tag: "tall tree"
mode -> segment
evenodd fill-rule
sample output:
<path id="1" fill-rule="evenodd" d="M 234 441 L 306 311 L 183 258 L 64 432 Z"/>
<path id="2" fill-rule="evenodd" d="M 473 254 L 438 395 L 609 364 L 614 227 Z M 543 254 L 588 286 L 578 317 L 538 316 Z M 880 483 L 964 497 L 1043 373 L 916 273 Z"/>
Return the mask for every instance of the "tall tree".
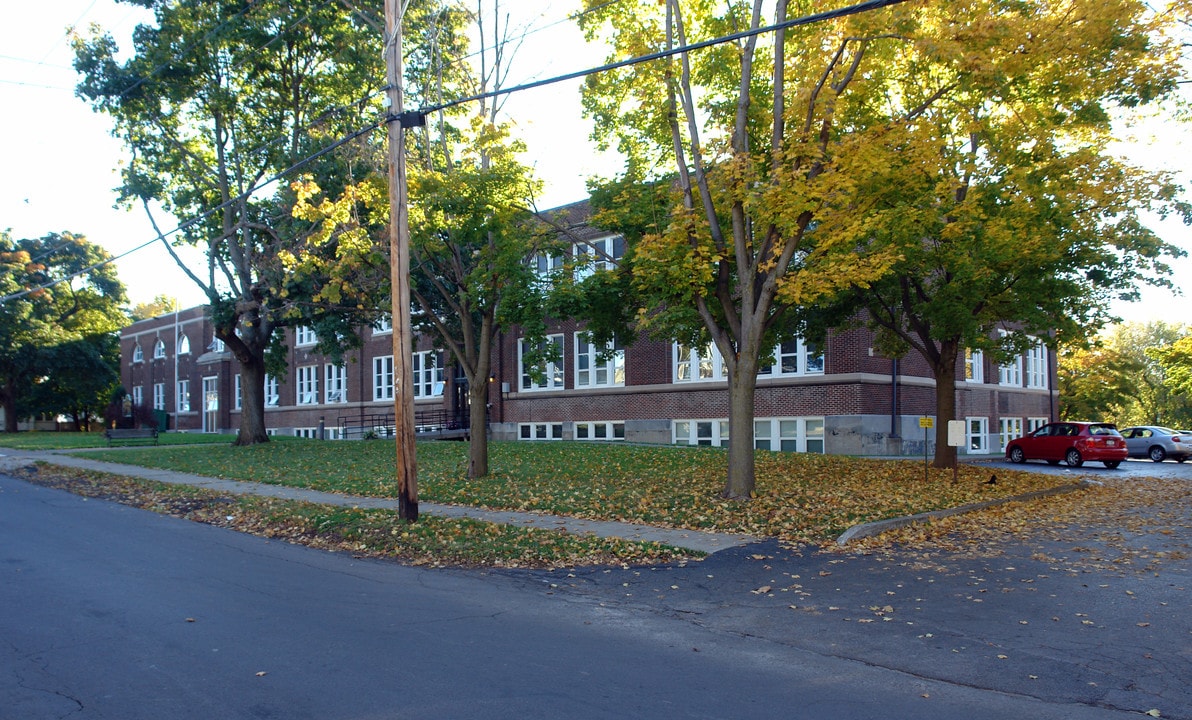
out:
<path id="1" fill-rule="evenodd" d="M 127 322 L 121 308 L 126 301 L 123 285 L 118 280 L 109 254 L 80 235 L 69 233 L 53 233 L 40 238 L 14 241 L 7 232 L 0 232 L 0 329 L 0 402 L 5 414 L 5 432 L 16 432 L 22 412 L 46 411 L 67 412 L 70 407 L 36 407 L 33 389 L 48 379 L 55 348 L 88 338 L 95 338 L 115 332 Z"/>
<path id="2" fill-rule="evenodd" d="M 369 153 L 367 140 L 343 144 L 358 129 L 366 129 L 380 109 L 376 91 L 384 78 L 377 18 L 351 9 L 353 4 L 308 0 L 122 0 L 152 7 L 156 25 L 137 28 L 132 56 L 122 63 L 113 38 L 97 30 L 76 41 L 76 68 L 84 75 L 77 92 L 111 118 L 132 159 L 123 170 L 122 201 L 141 203 L 153 218 L 153 200 L 184 220 L 179 237 L 206 250 L 207 268 L 196 271 L 177 261 L 206 296 L 216 335 L 237 359 L 241 369 L 243 406 L 237 444 L 265 443 L 264 382 L 267 366 L 277 369 L 278 328 L 314 324 L 324 350 L 339 352 L 354 336 L 352 310 L 363 306 L 366 317 L 377 305 L 367 295 L 379 285 L 327 277 L 346 251 L 335 237 L 321 237 L 316 226 L 291 212 L 297 199 L 287 182 L 275 187 L 266 183 L 300 163 L 328 189 L 351 184 L 360 153 Z M 370 265 L 383 274 L 383 255 L 368 248 L 356 253 L 358 267 Z M 297 256 L 322 262 L 307 262 L 298 273 L 290 261 Z M 342 143 L 340 152 L 326 152 Z"/>
<path id="3" fill-rule="evenodd" d="M 34 381 L 29 394 L 17 405 L 22 415 L 48 414 L 70 416 L 76 431 L 88 431 L 93 418 L 102 418 L 110 399 L 119 384 L 120 350 L 118 336 L 114 333 L 97 335 L 88 335 L 38 349 L 37 358 L 40 374 Z"/>

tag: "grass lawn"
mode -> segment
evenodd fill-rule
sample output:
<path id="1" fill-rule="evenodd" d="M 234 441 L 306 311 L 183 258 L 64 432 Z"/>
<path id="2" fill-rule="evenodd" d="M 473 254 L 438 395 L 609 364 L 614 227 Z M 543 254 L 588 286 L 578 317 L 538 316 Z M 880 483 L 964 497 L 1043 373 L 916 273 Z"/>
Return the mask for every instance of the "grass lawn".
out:
<path id="1" fill-rule="evenodd" d="M 0 433 L 0 446 L 24 450 L 42 450 L 100 448 L 108 447 L 103 431 L 91 432 L 50 432 L 34 431 L 12 434 Z M 159 434 L 158 441 L 161 445 L 190 444 L 231 444 L 234 439 L 234 435 L 193 433 L 164 432 Z"/>
<path id="2" fill-rule="evenodd" d="M 757 452 L 757 493 L 750 503 L 720 500 L 727 460 L 726 451 L 716 448 L 561 442 L 553 443 L 491 442 L 489 478 L 467 480 L 467 444 L 447 442 L 423 442 L 418 445 L 419 496 L 422 502 L 463 504 L 497 509 L 530 510 L 582 517 L 771 536 L 802 543 L 827 543 L 855 523 L 951 507 L 1051 487 L 1059 482 L 1053 477 L 998 468 L 996 484 L 986 484 L 991 471 L 979 465 L 961 465 L 959 482 L 952 484 L 952 471 L 933 471 L 925 481 L 923 461 L 891 461 L 808 454 Z M 184 447 L 150 447 L 85 453 L 89 457 L 211 476 L 370 496 L 395 496 L 395 445 L 384 441 L 342 442 L 295 439 L 239 449 L 228 444 Z"/>

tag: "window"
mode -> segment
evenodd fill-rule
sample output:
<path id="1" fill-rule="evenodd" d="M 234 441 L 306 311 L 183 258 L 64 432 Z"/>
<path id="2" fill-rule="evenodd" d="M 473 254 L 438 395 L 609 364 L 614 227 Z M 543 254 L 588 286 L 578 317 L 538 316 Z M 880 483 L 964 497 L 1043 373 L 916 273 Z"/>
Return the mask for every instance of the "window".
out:
<path id="1" fill-rule="evenodd" d="M 180 380 L 177 384 L 177 412 L 190 412 L 190 407 L 189 380 Z"/>
<path id="2" fill-rule="evenodd" d="M 133 403 L 134 407 L 139 407 L 143 405 L 144 398 L 143 397 L 143 387 L 139 386 L 135 386 L 132 393 Z"/>
<path id="3" fill-rule="evenodd" d="M 1026 387 L 1031 388 L 1044 389 L 1048 388 L 1048 365 L 1047 348 L 1040 342 L 1028 349 L 1023 357 L 1025 367 Z"/>
<path id="4" fill-rule="evenodd" d="M 613 441 L 625 440 L 625 428 L 623 422 L 575 422 L 574 427 L 574 436 L 576 440 Z"/>
<path id="5" fill-rule="evenodd" d="M 153 350 L 153 359 L 162 359 L 166 358 L 166 353 L 164 341 L 159 338 L 155 342 Z"/>
<path id="6" fill-rule="evenodd" d="M 165 383 L 154 383 L 153 388 L 153 408 L 156 410 L 165 410 Z"/>
<path id="7" fill-rule="evenodd" d="M 525 356 L 530 353 L 531 347 L 525 339 L 519 340 L 519 374 L 521 379 L 520 390 L 556 390 L 564 388 L 563 367 L 563 334 L 548 336 L 544 345 L 538 349 L 543 354 L 552 354 L 556 359 L 540 362 L 536 367 L 540 376 L 536 378 L 531 372 L 532 368 L 526 365 Z"/>
<path id="8" fill-rule="evenodd" d="M 186 355 L 190 353 L 190 345 L 188 336 L 183 333 L 179 333 L 177 340 L 177 348 L 178 346 L 177 355 Z"/>
<path id="9" fill-rule="evenodd" d="M 984 417 L 975 418 L 971 417 L 966 419 L 967 446 L 969 454 L 982 453 L 986 453 L 989 451 L 988 442 L 988 419 Z"/>
<path id="10" fill-rule="evenodd" d="M 346 366 L 327 363 L 325 367 L 325 381 L 324 388 L 325 396 L 324 403 L 347 403 L 346 390 L 347 379 L 346 374 Z"/>
<path id="11" fill-rule="evenodd" d="M 692 382 L 703 382 L 727 379 L 727 369 L 723 362 L 720 354 L 714 344 L 710 343 L 701 348 L 691 348 L 678 344 L 674 345 L 674 356 L 673 375 L 675 383 Z"/>
<path id="12" fill-rule="evenodd" d="M 577 242 L 574 247 L 577 264 L 575 275 L 577 281 L 591 276 L 598 270 L 606 270 L 615 268 L 615 262 L 623 256 L 625 248 L 625 242 L 622 235 L 614 235 L 599 239 Z"/>
<path id="13" fill-rule="evenodd" d="M 602 350 L 589 342 L 590 338 L 586 333 L 576 333 L 575 338 L 576 349 L 575 360 L 575 387 L 594 387 L 625 386 L 625 354 L 623 349 L 610 345 L 605 349 L 614 351 L 612 356 L 604 360 L 600 358 Z"/>
<path id="14" fill-rule="evenodd" d="M 225 352 L 226 348 L 224 341 L 218 338 L 213 338 L 213 340 L 209 347 L 212 352 L 220 353 Z"/>
<path id="15" fill-rule="evenodd" d="M 979 383 L 983 383 L 984 359 L 982 350 L 966 348 L 964 359 L 964 380 L 968 382 Z"/>
<path id="16" fill-rule="evenodd" d="M 394 400 L 393 355 L 373 357 L 373 401 Z"/>
<path id="17" fill-rule="evenodd" d="M 759 376 L 796 376 L 818 374 L 824 374 L 824 358 L 822 350 L 812 343 L 807 342 L 800 338 L 796 338 L 782 343 L 771 353 L 775 364 L 759 367 Z"/>
<path id="18" fill-rule="evenodd" d="M 264 383 L 265 407 L 278 407 L 280 400 L 279 383 L 277 378 L 266 374 Z"/>
<path id="19" fill-rule="evenodd" d="M 1026 432 L 1032 432 L 1044 426 L 1049 422 L 1048 418 L 1042 417 L 1031 417 L 1026 419 Z"/>
<path id="20" fill-rule="evenodd" d="M 374 335 L 390 333 L 392 332 L 392 317 L 388 314 L 386 314 L 373 323 L 372 330 Z"/>
<path id="21" fill-rule="evenodd" d="M 318 439 L 318 427 L 305 427 L 303 428 L 294 428 L 293 433 L 295 437 L 314 439 Z M 323 434 L 325 440 L 339 440 L 343 439 L 341 428 L 335 427 L 326 427 L 325 425 Z"/>
<path id="22" fill-rule="evenodd" d="M 790 452 L 824 453 L 824 419 L 820 417 L 760 418 L 754 421 L 754 445 L 756 449 Z"/>
<path id="23" fill-rule="evenodd" d="M 1021 418 L 1000 418 L 1000 450 L 1004 452 L 1009 442 L 1023 435 L 1023 423 Z"/>
<path id="24" fill-rule="evenodd" d="M 1008 363 L 999 366 L 999 384 L 1013 386 L 1022 386 L 1022 356 L 1018 355 Z M 1003 330 L 999 332 L 1003 338 L 1010 333 Z"/>
<path id="25" fill-rule="evenodd" d="M 318 365 L 309 365 L 297 368 L 297 390 L 296 401 L 298 405 L 309 405 L 318 403 Z"/>
<path id="26" fill-rule="evenodd" d="M 317 344 L 317 337 L 314 329 L 308 326 L 300 326 L 295 328 L 295 347 L 309 346 Z"/>
<path id="27" fill-rule="evenodd" d="M 676 420 L 672 425 L 673 444 L 684 445 L 726 446 L 729 440 L 729 425 L 727 420 Z"/>
<path id="28" fill-rule="evenodd" d="M 523 423 L 519 425 L 519 438 L 523 440 L 562 440 L 562 423 Z"/>
<path id="29" fill-rule="evenodd" d="M 432 351 L 425 351 L 413 353 L 413 373 L 414 397 L 431 397 L 442 396 L 444 386 L 442 365 L 436 352 Z"/>
<path id="30" fill-rule="evenodd" d="M 233 410 L 238 410 L 242 409 L 242 398 L 241 375 L 237 373 L 234 377 Z"/>
<path id="31" fill-rule="evenodd" d="M 143 351 L 138 342 L 134 347 L 132 355 L 132 363 L 139 363 L 143 361 Z"/>
<path id="32" fill-rule="evenodd" d="M 564 260 L 562 254 L 556 255 L 544 253 L 537 253 L 530 258 L 530 266 L 541 281 L 550 281 L 552 274 L 559 271 L 563 268 Z"/>

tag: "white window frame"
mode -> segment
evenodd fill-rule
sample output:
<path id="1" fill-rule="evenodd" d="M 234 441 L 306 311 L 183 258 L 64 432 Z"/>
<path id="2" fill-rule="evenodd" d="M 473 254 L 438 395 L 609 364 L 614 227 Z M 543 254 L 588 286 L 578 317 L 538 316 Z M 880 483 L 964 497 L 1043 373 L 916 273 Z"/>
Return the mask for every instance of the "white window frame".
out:
<path id="1" fill-rule="evenodd" d="M 1037 342 L 1024 353 L 1023 360 L 1025 367 L 1025 381 L 1026 387 L 1034 389 L 1048 389 L 1048 354 L 1046 346 L 1041 342 Z"/>
<path id="2" fill-rule="evenodd" d="M 617 348 L 612 342 L 603 350 L 590 342 L 590 335 L 585 332 L 576 332 L 574 338 L 575 365 L 574 370 L 574 388 L 609 387 L 620 387 L 625 385 L 625 352 L 623 348 Z M 615 349 L 615 353 L 607 360 L 601 361 L 599 356 L 606 350 Z"/>
<path id="3" fill-rule="evenodd" d="M 675 342 L 672 346 L 672 375 L 674 384 L 689 383 L 714 382 L 727 380 L 727 368 L 718 349 L 713 342 L 701 348 L 689 348 Z"/>
<path id="4" fill-rule="evenodd" d="M 307 365 L 296 368 L 296 405 L 313 405 L 318 404 L 319 396 L 319 369 L 318 365 Z"/>
<path id="5" fill-rule="evenodd" d="M 217 353 L 221 353 L 226 351 L 226 347 L 224 341 L 216 337 L 213 337 L 213 340 L 210 346 L 211 351 Z"/>
<path id="6" fill-rule="evenodd" d="M 540 368 L 545 376 L 542 383 L 535 381 L 528 371 L 523 359 L 527 349 L 527 340 L 523 338 L 518 341 L 518 363 L 519 391 L 540 391 L 561 390 L 565 388 L 564 373 L 565 360 L 564 355 L 564 337 L 561 333 L 546 336 L 546 342 L 555 344 L 559 357 L 558 361 L 547 361 Z"/>
<path id="7" fill-rule="evenodd" d="M 984 354 L 982 350 L 978 349 L 966 348 L 964 356 L 964 381 L 971 383 L 984 383 Z"/>
<path id="8" fill-rule="evenodd" d="M 987 454 L 989 450 L 989 421 L 987 417 L 966 417 L 965 421 L 967 454 Z"/>
<path id="9" fill-rule="evenodd" d="M 372 335 L 391 334 L 392 332 L 392 318 L 390 314 L 386 313 L 375 322 L 372 324 Z"/>
<path id="10" fill-rule="evenodd" d="M 140 407 L 143 403 L 143 387 L 139 385 L 133 387 L 132 397 L 134 407 Z"/>
<path id="11" fill-rule="evenodd" d="M 190 402 L 189 379 L 186 379 L 177 381 L 177 387 L 176 412 L 190 412 Z"/>
<path id="12" fill-rule="evenodd" d="M 154 344 L 153 353 L 153 359 L 166 359 L 166 353 L 164 341 L 160 338 L 157 338 Z"/>
<path id="13" fill-rule="evenodd" d="M 593 275 L 599 270 L 607 270 L 615 268 L 616 262 L 622 258 L 625 245 L 623 235 L 616 234 L 590 240 L 578 241 L 573 245 L 576 259 L 575 280 L 581 281 Z"/>
<path id="14" fill-rule="evenodd" d="M 1012 417 L 1003 417 L 999 419 L 1000 439 L 1000 446 L 999 451 L 1004 452 L 1009 442 L 1025 434 L 1023 430 L 1024 427 L 1022 418 Z"/>
<path id="15" fill-rule="evenodd" d="M 621 421 L 580 421 L 573 424 L 573 438 L 578 441 L 611 442 L 625 441 L 625 423 Z"/>
<path id="16" fill-rule="evenodd" d="M 266 374 L 264 382 L 264 393 L 265 397 L 264 402 L 265 407 L 277 407 L 280 403 L 280 385 L 278 379 L 272 375 Z"/>
<path id="17" fill-rule="evenodd" d="M 1021 354 L 1016 356 L 1008 363 L 999 365 L 999 385 L 1008 386 L 1021 387 L 1023 383 L 1022 378 L 1022 369 L 1023 359 Z M 1003 338 L 1009 334 L 1006 330 L 998 331 Z"/>
<path id="18" fill-rule="evenodd" d="M 373 357 L 373 402 L 394 400 L 394 370 L 393 355 L 386 355 Z"/>
<path id="19" fill-rule="evenodd" d="M 444 389 L 444 377 L 442 364 L 438 351 L 431 351 L 413 352 L 412 363 L 414 397 L 442 397 Z"/>
<path id="20" fill-rule="evenodd" d="M 184 333 L 179 332 L 177 340 L 177 355 L 186 355 L 190 354 L 190 346 L 189 337 Z"/>
<path id="21" fill-rule="evenodd" d="M 729 424 L 727 419 L 677 419 L 672 422 L 672 444 L 693 446 L 700 445 L 705 446 L 726 447 L 729 441 Z"/>
<path id="22" fill-rule="evenodd" d="M 1042 427 L 1051 421 L 1046 417 L 1026 417 L 1025 432 L 1032 432 Z"/>
<path id="23" fill-rule="evenodd" d="M 563 423 L 559 422 L 542 422 L 538 423 L 519 423 L 518 439 L 524 441 L 555 441 L 563 439 Z"/>
<path id="24" fill-rule="evenodd" d="M 294 341 L 295 347 L 300 347 L 311 346 L 317 344 L 317 335 L 314 329 L 309 326 L 297 326 L 294 330 Z"/>
<path id="25" fill-rule="evenodd" d="M 529 262 L 531 269 L 541 282 L 550 282 L 553 274 L 563 269 L 565 262 L 565 257 L 561 254 L 547 253 L 543 252 L 532 255 Z"/>
<path id="26" fill-rule="evenodd" d="M 802 337 L 797 337 L 782 343 L 773 349 L 770 356 L 773 360 L 773 364 L 760 367 L 758 372 L 759 376 L 782 377 L 789 377 L 813 375 L 823 375 L 825 363 L 823 349 L 816 348 L 814 344 L 807 342 Z"/>
<path id="27" fill-rule="evenodd" d="M 754 422 L 754 448 L 762 450 L 769 450 L 777 452 L 798 452 L 820 454 L 825 453 L 825 418 L 821 416 L 809 416 L 807 417 L 788 417 L 756 418 Z"/>
<path id="28" fill-rule="evenodd" d="M 153 383 L 153 409 L 158 410 L 165 410 L 165 382 Z"/>
<path id="29" fill-rule="evenodd" d="M 143 362 L 143 350 L 138 341 L 134 346 L 132 357 L 132 363 L 139 363 Z"/>
<path id="30" fill-rule="evenodd" d="M 242 395 L 241 374 L 238 373 L 234 375 L 233 382 L 233 410 L 242 410 Z"/>
<path id="31" fill-rule="evenodd" d="M 347 402 L 347 377 L 346 366 L 342 364 L 325 363 L 324 402 L 328 404 L 342 404 Z"/>

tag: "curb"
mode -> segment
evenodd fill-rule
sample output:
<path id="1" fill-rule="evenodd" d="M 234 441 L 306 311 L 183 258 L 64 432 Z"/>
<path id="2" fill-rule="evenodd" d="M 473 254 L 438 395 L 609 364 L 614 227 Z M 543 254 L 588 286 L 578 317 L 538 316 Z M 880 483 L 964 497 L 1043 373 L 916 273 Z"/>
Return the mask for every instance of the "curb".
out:
<path id="1" fill-rule="evenodd" d="M 1095 485 L 1093 481 L 1081 480 L 1080 482 L 993 500 L 967 504 L 953 508 L 863 523 L 852 526 L 837 538 L 836 545 L 843 546 L 855 539 L 871 537 L 895 529 L 926 521 L 935 520 L 988 508 L 1012 502 L 1026 501 L 1049 496 L 1071 492 Z"/>

